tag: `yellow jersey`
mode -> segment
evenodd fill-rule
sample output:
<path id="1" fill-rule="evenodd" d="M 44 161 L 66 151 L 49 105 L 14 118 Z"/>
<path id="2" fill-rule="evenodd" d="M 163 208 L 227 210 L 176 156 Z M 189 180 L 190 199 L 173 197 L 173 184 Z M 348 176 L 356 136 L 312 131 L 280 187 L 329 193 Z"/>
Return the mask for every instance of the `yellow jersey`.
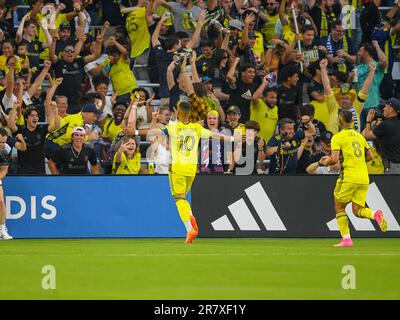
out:
<path id="1" fill-rule="evenodd" d="M 259 99 L 257 104 L 251 103 L 250 108 L 250 119 L 258 122 L 260 126 L 260 131 L 258 135 L 263 138 L 267 143 L 274 134 L 276 126 L 278 121 L 278 108 L 279 107 L 275 106 L 271 108 L 267 106 L 263 99 Z"/>
<path id="2" fill-rule="evenodd" d="M 269 19 L 267 23 L 266 23 L 262 26 L 261 31 L 266 41 L 266 44 L 269 45 L 271 40 L 275 37 L 275 27 L 279 19 L 279 14 L 275 14 L 277 15 L 271 15 L 273 16 L 268 15 Z M 265 8 L 263 11 L 266 12 Z"/>
<path id="3" fill-rule="evenodd" d="M 200 138 L 209 138 L 213 135 L 211 131 L 207 130 L 197 123 L 184 123 L 179 121 L 177 122 L 172 122 L 162 129 L 163 133 L 169 136 L 169 143 L 172 161 L 171 162 L 170 171 L 183 176 L 195 176 L 196 174 L 198 162 L 198 149 Z"/>
<path id="4" fill-rule="evenodd" d="M 240 123 L 237 126 L 233 127 L 234 131 L 241 132 L 239 133 L 243 136 L 246 135 L 246 129 L 244 124 Z"/>
<path id="5" fill-rule="evenodd" d="M 115 63 L 111 65 L 110 74 L 110 78 L 113 86 L 114 92 L 118 92 L 118 96 L 130 93 L 133 89 L 137 88 L 137 83 L 133 73 L 130 68 L 129 62 L 122 57 Z"/>
<path id="6" fill-rule="evenodd" d="M 339 131 L 339 121 L 338 112 L 341 107 L 337 101 L 333 93 L 325 96 L 325 100 L 328 107 L 329 113 L 329 124 L 326 128 L 334 134 Z M 360 128 L 361 124 L 360 121 L 360 117 L 365 101 L 368 96 L 360 92 L 353 102 L 353 106 L 349 109 L 353 114 L 354 124 L 356 131 L 360 132 Z M 318 119 L 321 121 L 323 120 Z"/>
<path id="7" fill-rule="evenodd" d="M 83 127 L 84 123 L 83 116 L 82 118 L 82 113 L 75 114 L 69 115 L 65 117 L 60 120 L 60 128 L 50 133 L 46 137 L 46 139 L 51 140 L 58 145 L 63 146 L 71 143 L 71 135 L 75 127 Z M 87 142 L 87 135 L 85 139 Z"/>
<path id="8" fill-rule="evenodd" d="M 290 45 L 294 43 L 296 39 L 296 33 L 293 32 L 291 27 L 290 25 L 286 25 L 284 26 L 283 27 L 283 34 L 282 38 L 288 42 L 289 44 Z"/>
<path id="9" fill-rule="evenodd" d="M 103 131 L 103 137 L 107 138 L 111 141 L 113 141 L 116 136 L 122 131 L 122 129 L 121 125 L 117 125 L 115 124 L 115 120 L 112 118 L 107 118 L 104 124 Z"/>
<path id="10" fill-rule="evenodd" d="M 124 152 L 123 152 L 121 157 L 121 161 L 120 164 L 116 163 L 117 153 L 114 155 L 114 159 L 113 163 L 112 172 L 116 174 L 117 175 L 121 175 L 125 174 L 130 175 L 135 175 L 139 174 L 141 166 L 141 156 L 140 152 L 135 153 L 133 157 L 134 158 L 127 158 Z"/>
<path id="11" fill-rule="evenodd" d="M 370 147 L 362 135 L 353 129 L 344 129 L 332 137 L 331 145 L 332 151 L 340 151 L 340 160 L 342 169 L 339 178 L 341 181 L 359 184 L 369 184 L 369 179 L 368 170 L 365 157 L 366 152 Z"/>
<path id="12" fill-rule="evenodd" d="M 140 56 L 145 50 L 149 48 L 150 40 L 150 35 L 147 24 L 146 15 L 146 7 L 142 7 L 133 11 L 129 13 L 126 19 L 126 29 L 128 33 L 130 39 L 131 47 L 131 51 L 130 55 L 132 59 L 133 58 Z"/>

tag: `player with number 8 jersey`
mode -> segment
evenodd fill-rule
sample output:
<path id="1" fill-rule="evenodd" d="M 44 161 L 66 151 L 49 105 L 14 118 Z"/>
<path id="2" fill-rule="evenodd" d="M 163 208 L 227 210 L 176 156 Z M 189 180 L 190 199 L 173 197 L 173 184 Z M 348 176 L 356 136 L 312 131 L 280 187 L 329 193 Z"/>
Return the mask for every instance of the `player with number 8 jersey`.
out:
<path id="1" fill-rule="evenodd" d="M 334 195 L 336 215 L 339 230 L 342 236 L 342 241 L 335 246 L 342 247 L 348 247 L 353 245 L 350 235 L 348 220 L 346 209 L 347 204 L 351 202 L 353 214 L 360 218 L 365 218 L 377 221 L 381 230 L 384 232 L 387 230 L 387 224 L 384 218 L 381 210 L 373 211 L 365 206 L 366 199 L 369 185 L 369 176 L 366 162 L 373 159 L 370 147 L 363 136 L 354 129 L 354 119 L 350 110 L 339 109 L 339 121 L 342 131 L 334 135 L 331 142 L 332 155 L 324 157 L 320 160 L 320 165 L 333 165 L 340 161 L 342 169 L 334 190 Z"/>

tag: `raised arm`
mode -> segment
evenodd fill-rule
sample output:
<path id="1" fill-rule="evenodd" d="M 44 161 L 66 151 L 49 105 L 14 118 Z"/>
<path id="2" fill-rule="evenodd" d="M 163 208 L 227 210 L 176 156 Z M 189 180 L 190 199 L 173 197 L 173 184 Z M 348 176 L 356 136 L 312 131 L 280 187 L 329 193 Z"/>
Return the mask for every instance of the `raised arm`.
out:
<path id="1" fill-rule="evenodd" d="M 23 36 L 23 32 L 25 21 L 29 20 L 30 18 L 30 13 L 27 13 L 22 19 L 18 27 L 16 34 L 16 43 L 19 44 L 22 40 Z"/>
<path id="2" fill-rule="evenodd" d="M 57 41 L 59 37 L 57 33 L 57 31 L 55 31 L 54 35 L 55 35 L 50 45 L 49 52 L 49 56 L 52 63 L 55 64 L 58 62 L 58 56 L 56 54 L 56 41 Z"/>
<path id="3" fill-rule="evenodd" d="M 236 82 L 236 77 L 235 75 L 236 69 L 240 62 L 240 58 L 238 57 L 236 57 L 229 70 L 226 77 L 229 83 L 231 84 L 235 84 Z"/>
<path id="4" fill-rule="evenodd" d="M 196 64 L 196 60 L 197 56 L 196 51 L 192 51 L 192 54 L 190 59 L 191 69 L 192 79 L 193 83 L 196 83 L 201 82 L 200 78 L 198 74 Z"/>
<path id="5" fill-rule="evenodd" d="M 168 19 L 168 16 L 164 13 L 160 20 L 158 22 L 151 38 L 152 46 L 153 47 L 157 46 L 161 44 L 159 40 L 159 36 L 162 24 Z"/>
<path id="6" fill-rule="evenodd" d="M 40 19 L 40 24 L 43 31 L 45 33 L 46 41 L 47 42 L 43 43 L 43 48 L 49 48 L 52 42 L 52 37 L 49 31 L 48 24 L 46 19 L 42 19 L 41 21 Z"/>
<path id="7" fill-rule="evenodd" d="M 279 16 L 282 26 L 282 27 L 287 25 L 289 24 L 285 14 L 286 4 L 286 0 L 282 0 L 279 7 Z"/>
<path id="8" fill-rule="evenodd" d="M 324 89 L 325 95 L 329 95 L 333 94 L 328 75 L 328 71 L 327 68 L 328 64 L 328 60 L 326 59 L 322 59 L 320 63 L 321 73 L 322 82 Z"/>
<path id="9" fill-rule="evenodd" d="M 360 93 L 365 94 L 363 95 L 368 95 L 368 92 L 371 85 L 373 81 L 376 69 L 376 66 L 372 61 L 369 65 L 369 72 L 365 81 L 360 91 Z"/>
<path id="10" fill-rule="evenodd" d="M 175 68 L 175 61 L 172 61 L 168 67 L 167 70 L 167 81 L 168 89 L 171 90 L 175 85 L 175 81 L 174 77 L 173 72 Z"/>
<path id="11" fill-rule="evenodd" d="M 197 22 L 196 28 L 193 34 L 192 38 L 188 43 L 186 47 L 190 49 L 192 49 L 196 47 L 200 39 L 201 32 L 204 25 L 204 23 L 206 16 L 206 11 L 204 10 L 202 10 L 199 15 Z"/>
<path id="12" fill-rule="evenodd" d="M 96 60 L 101 57 L 102 49 L 103 37 L 101 32 L 97 34 L 96 41 L 96 45 L 95 52 L 92 54 L 91 55 L 87 55 L 84 59 L 85 64 L 92 62 Z"/>
<path id="13" fill-rule="evenodd" d="M 59 85 L 61 85 L 63 78 L 52 79 L 50 75 L 48 75 L 50 83 L 50 88 L 47 90 L 45 102 L 46 112 L 48 112 L 47 109 L 52 101 L 56 91 Z"/>
<path id="14" fill-rule="evenodd" d="M 33 84 L 29 87 L 28 92 L 29 97 L 32 97 L 39 87 L 40 86 L 41 86 L 47 75 L 51 67 L 51 61 L 47 60 L 44 61 L 44 66 L 41 72 L 35 80 Z"/>
<path id="15" fill-rule="evenodd" d="M 264 91 L 267 86 L 269 81 L 268 82 L 267 75 L 265 78 L 264 76 L 261 84 L 253 94 L 252 99 L 251 101 L 253 105 L 256 105 L 258 102 L 261 97 L 262 99 L 263 93 Z"/>
<path id="16" fill-rule="evenodd" d="M 372 44 L 375 48 L 377 52 L 378 58 L 378 69 L 382 71 L 386 69 L 387 64 L 387 60 L 385 54 L 380 47 L 378 41 L 374 40 L 373 39 Z"/>
<path id="17" fill-rule="evenodd" d="M 241 50 L 245 49 L 248 44 L 249 40 L 248 36 L 249 30 L 249 24 L 255 21 L 255 15 L 252 13 L 251 13 L 245 17 L 244 25 L 242 35 L 242 39 L 240 40 L 239 47 Z"/>
<path id="18" fill-rule="evenodd" d="M 49 106 L 49 108 L 46 108 L 46 113 L 49 109 L 49 112 L 45 115 L 47 115 L 48 123 L 49 123 L 48 130 L 50 132 L 52 132 L 60 128 L 60 117 L 58 113 L 58 110 L 56 102 L 52 101 Z"/>
<path id="19" fill-rule="evenodd" d="M 195 93 L 194 92 L 194 91 L 192 79 L 191 80 L 190 76 L 186 70 L 186 65 L 187 61 L 186 57 L 184 57 L 180 73 L 183 81 L 185 85 L 185 91 L 188 97 Z"/>

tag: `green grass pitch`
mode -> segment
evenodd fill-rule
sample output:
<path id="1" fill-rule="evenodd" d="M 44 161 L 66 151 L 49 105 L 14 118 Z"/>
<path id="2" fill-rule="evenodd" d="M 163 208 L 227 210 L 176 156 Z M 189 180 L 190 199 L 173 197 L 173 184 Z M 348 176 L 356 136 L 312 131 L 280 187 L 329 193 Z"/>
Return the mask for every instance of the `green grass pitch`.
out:
<path id="1" fill-rule="evenodd" d="M 67 240 L 24 240 L 0 241 L 0 268 L 1 272 L 0 299 L 188 299 L 400 299 L 400 239 L 356 239 L 354 248 L 332 248 L 337 239 L 196 239 L 193 245 L 185 245 L 182 239 L 89 239 Z M 55 266 L 56 274 L 56 290 L 46 290 L 42 289 L 42 268 L 47 265 Z M 342 268 L 347 265 L 354 266 L 356 273 L 356 290 L 346 290 L 342 288 L 342 279 L 347 275 L 342 273 Z"/>

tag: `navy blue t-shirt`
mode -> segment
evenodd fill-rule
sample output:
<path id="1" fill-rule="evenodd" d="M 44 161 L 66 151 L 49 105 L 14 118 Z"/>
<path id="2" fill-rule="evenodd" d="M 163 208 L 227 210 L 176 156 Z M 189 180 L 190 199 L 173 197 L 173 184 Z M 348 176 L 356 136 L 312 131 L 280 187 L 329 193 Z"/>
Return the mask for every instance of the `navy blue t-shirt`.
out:
<path id="1" fill-rule="evenodd" d="M 167 98 L 170 96 L 167 83 L 167 71 L 168 67 L 171 63 L 173 60 L 174 53 L 172 52 L 167 52 L 167 51 L 163 49 L 161 45 L 158 45 L 154 47 L 154 53 L 157 63 L 158 70 L 159 74 L 159 85 L 160 83 L 159 92 L 159 96 L 162 98 Z"/>
<path id="2" fill-rule="evenodd" d="M 298 161 L 297 152 L 302 140 L 305 138 L 303 130 L 297 130 L 293 138 L 285 140 L 290 143 L 290 147 L 286 148 L 278 149 L 278 152 L 270 156 L 269 174 L 280 174 L 282 168 L 282 174 L 296 174 L 297 167 Z M 284 144 L 283 138 L 279 135 L 275 135 L 268 142 L 267 147 L 278 147 Z"/>

